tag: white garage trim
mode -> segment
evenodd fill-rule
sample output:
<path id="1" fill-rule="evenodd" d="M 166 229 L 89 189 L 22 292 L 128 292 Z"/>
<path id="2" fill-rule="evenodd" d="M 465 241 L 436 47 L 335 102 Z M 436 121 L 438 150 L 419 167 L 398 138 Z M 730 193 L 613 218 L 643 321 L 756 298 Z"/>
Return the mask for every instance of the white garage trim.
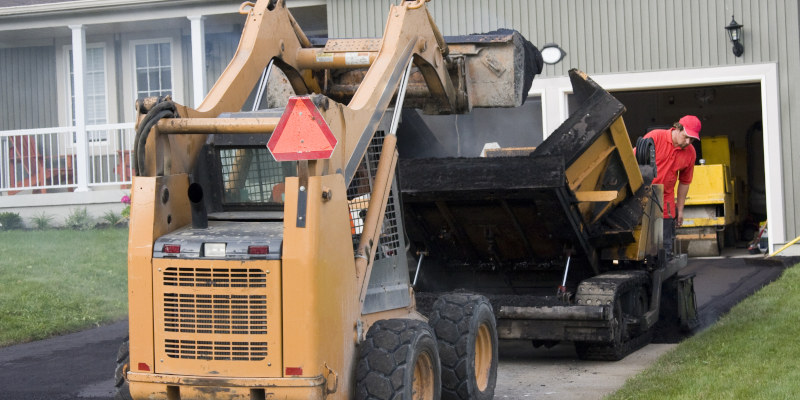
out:
<path id="1" fill-rule="evenodd" d="M 785 219 L 783 203 L 783 176 L 780 143 L 781 134 L 780 123 L 780 108 L 777 63 L 768 63 L 737 66 L 620 74 L 594 75 L 590 77 L 607 90 L 645 90 L 747 83 L 759 83 L 761 87 L 761 104 L 765 158 L 764 164 L 766 184 L 767 211 L 769 222 L 769 246 L 770 252 L 777 249 L 777 244 L 785 244 Z M 543 120 L 545 122 L 545 137 L 559 126 L 568 116 L 567 97 L 572 91 L 568 77 L 547 79 L 534 79 L 530 93 L 542 94 Z"/>

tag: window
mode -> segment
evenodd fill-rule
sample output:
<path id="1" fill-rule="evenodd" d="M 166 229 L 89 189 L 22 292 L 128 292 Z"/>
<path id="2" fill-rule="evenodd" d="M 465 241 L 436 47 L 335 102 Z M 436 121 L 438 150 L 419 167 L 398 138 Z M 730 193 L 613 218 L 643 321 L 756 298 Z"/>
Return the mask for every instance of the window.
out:
<path id="1" fill-rule="evenodd" d="M 106 124 L 108 119 L 105 61 L 105 48 L 101 45 L 89 45 L 86 50 L 85 75 L 84 79 L 85 87 L 84 92 L 85 96 L 84 107 L 86 114 L 86 125 L 93 125 Z M 70 115 L 72 126 L 76 124 L 73 52 L 70 48 L 67 52 L 68 73 L 69 77 Z M 107 133 L 103 131 L 90 132 L 88 140 L 94 142 L 107 140 Z M 76 137 L 73 133 L 73 142 Z"/>
<path id="2" fill-rule="evenodd" d="M 171 94 L 173 90 L 172 79 L 171 44 L 168 42 L 158 42 L 154 43 L 134 44 L 135 72 L 135 79 L 136 97 L 141 98 Z"/>

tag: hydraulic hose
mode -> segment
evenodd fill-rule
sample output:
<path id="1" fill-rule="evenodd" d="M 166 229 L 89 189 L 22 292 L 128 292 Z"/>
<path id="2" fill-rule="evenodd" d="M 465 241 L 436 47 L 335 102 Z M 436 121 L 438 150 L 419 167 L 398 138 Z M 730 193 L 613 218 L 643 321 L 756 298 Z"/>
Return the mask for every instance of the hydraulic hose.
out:
<path id="1" fill-rule="evenodd" d="M 166 117 L 171 118 L 175 118 L 179 117 L 174 102 L 171 101 L 169 96 L 161 96 L 156 103 L 146 114 L 140 123 L 136 132 L 134 143 L 133 162 L 136 176 L 140 176 L 145 169 L 145 145 L 151 129 L 157 124 L 159 120 Z M 144 109 L 141 101 L 137 101 L 137 107 L 140 111 Z"/>

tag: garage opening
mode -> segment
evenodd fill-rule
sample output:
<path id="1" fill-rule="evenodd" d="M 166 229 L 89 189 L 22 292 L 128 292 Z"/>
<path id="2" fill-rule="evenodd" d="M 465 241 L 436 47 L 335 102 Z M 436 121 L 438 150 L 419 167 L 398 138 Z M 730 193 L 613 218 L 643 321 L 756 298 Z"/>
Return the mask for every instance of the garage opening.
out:
<path id="1" fill-rule="evenodd" d="M 762 234 L 760 247 L 758 235 L 762 225 L 767 218 L 761 90 L 760 83 L 632 91 L 619 91 L 611 92 L 628 108 L 624 118 L 632 143 L 652 129 L 669 127 L 684 115 L 690 114 L 698 116 L 702 123 L 701 142 L 696 144 L 697 158 L 694 177 L 684 212 L 685 224 L 678 231 L 680 249 L 692 256 L 705 256 L 746 254 L 760 249 L 763 253 L 767 248 L 767 233 Z"/>

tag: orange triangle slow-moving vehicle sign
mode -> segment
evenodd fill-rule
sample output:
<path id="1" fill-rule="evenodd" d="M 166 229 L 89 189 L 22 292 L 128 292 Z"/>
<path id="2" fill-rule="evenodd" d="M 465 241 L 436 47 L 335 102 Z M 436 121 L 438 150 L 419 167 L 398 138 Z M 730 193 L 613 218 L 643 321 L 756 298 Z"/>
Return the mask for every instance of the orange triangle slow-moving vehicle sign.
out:
<path id="1" fill-rule="evenodd" d="M 267 145 L 276 161 L 289 161 L 327 159 L 331 156 L 338 141 L 309 96 L 296 96 L 289 99 L 287 106 Z"/>

